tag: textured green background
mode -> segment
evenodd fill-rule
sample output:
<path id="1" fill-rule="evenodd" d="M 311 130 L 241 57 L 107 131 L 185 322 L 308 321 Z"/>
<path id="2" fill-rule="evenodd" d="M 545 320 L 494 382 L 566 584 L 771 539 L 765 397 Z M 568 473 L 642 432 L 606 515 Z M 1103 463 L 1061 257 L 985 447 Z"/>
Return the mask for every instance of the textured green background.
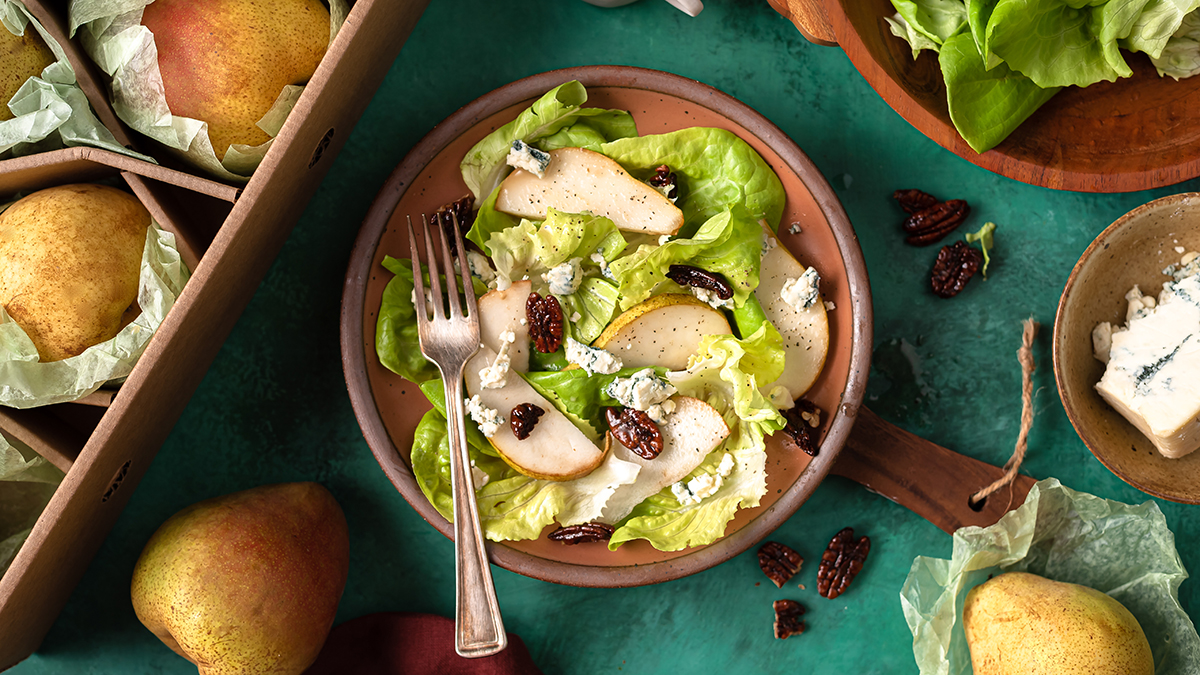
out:
<path id="1" fill-rule="evenodd" d="M 1135 503 L 1149 498 L 1108 473 L 1079 441 L 1061 408 L 1050 365 L 1049 335 L 1059 294 L 1076 259 L 1095 235 L 1127 210 L 1159 196 L 1197 189 L 1195 182 L 1151 192 L 1109 196 L 1056 192 L 997 177 L 943 150 L 895 114 L 864 81 L 841 50 L 812 45 L 762 0 L 710 0 L 699 18 L 689 18 L 659 0 L 604 11 L 576 0 L 433 0 L 252 302 L 38 653 L 11 671 L 20 675 L 51 673 L 190 673 L 195 668 L 171 652 L 136 621 L 128 597 L 131 569 L 145 541 L 170 514 L 201 499 L 275 481 L 318 480 L 331 489 L 347 512 L 352 564 L 337 622 L 382 610 L 453 614 L 452 545 L 417 516 L 389 484 L 363 440 L 346 396 L 339 358 L 339 302 L 349 251 L 368 206 L 388 174 L 428 130 L 459 107 L 498 86 L 540 71 L 586 64 L 627 64 L 670 71 L 717 87 L 758 110 L 793 138 L 832 183 L 862 241 L 875 297 L 875 361 L 868 394 L 870 407 L 890 421 L 947 447 L 998 465 L 1008 458 L 1018 429 L 1020 321 L 1031 314 L 1044 325 L 1036 346 L 1036 416 L 1025 470 L 1101 496 Z M 916 672 L 897 594 L 915 555 L 950 556 L 950 537 L 910 512 L 845 480 L 831 477 L 775 535 L 810 559 L 796 580 L 810 589 L 778 591 L 761 576 L 752 550 L 710 571 L 653 587 L 625 590 L 563 588 L 495 569 L 499 597 L 508 629 L 522 636 L 546 673 L 775 672 L 790 669 L 816 674 Z M 932 297 L 924 282 L 936 251 L 903 246 L 891 191 L 908 186 L 971 202 L 975 227 L 989 219 L 999 224 L 997 253 L 987 283 L 976 280 L 952 302 Z M 845 525 L 873 538 L 871 557 L 848 594 L 832 602 L 815 595 L 816 560 L 831 535 Z M 808 605 L 808 633 L 783 642 L 771 638 L 771 600 L 790 596 Z M 1200 510 L 1160 501 L 1190 567 L 1200 555 L 1192 536 Z M 1184 608 L 1198 604 L 1195 581 L 1182 587 Z"/>

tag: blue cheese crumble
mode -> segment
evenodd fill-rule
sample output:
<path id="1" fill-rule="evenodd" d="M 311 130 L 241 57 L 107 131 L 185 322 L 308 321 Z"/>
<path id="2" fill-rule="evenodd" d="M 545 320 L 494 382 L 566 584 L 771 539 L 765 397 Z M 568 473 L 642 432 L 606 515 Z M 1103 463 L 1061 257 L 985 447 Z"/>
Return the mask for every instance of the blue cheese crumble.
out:
<path id="1" fill-rule="evenodd" d="M 813 306 L 819 300 L 819 276 L 815 268 L 809 267 L 799 278 L 786 280 L 781 290 L 781 298 L 798 312 Z"/>
<path id="2" fill-rule="evenodd" d="M 580 264 L 583 258 L 575 258 L 554 267 L 542 275 L 542 279 L 550 285 L 550 293 L 557 296 L 564 296 L 573 294 L 579 287 L 583 277 Z"/>
<path id="3" fill-rule="evenodd" d="M 654 405 L 661 404 L 676 393 L 676 388 L 656 375 L 654 369 L 646 368 L 635 373 L 627 378 L 615 378 L 605 389 L 605 393 L 619 402 L 623 406 L 646 412 Z"/>
<path id="4" fill-rule="evenodd" d="M 682 481 L 676 483 L 671 486 L 672 493 L 682 506 L 687 506 L 698 504 L 704 499 L 716 494 L 722 486 L 725 480 L 732 472 L 735 467 L 734 457 L 729 453 L 725 453 L 714 474 L 704 473 L 699 474 L 686 483 Z"/>
<path id="5" fill-rule="evenodd" d="M 603 277 L 612 280 L 616 280 L 611 270 L 608 262 L 601 253 L 597 252 L 590 255 L 590 260 L 597 264 Z"/>
<path id="6" fill-rule="evenodd" d="M 467 253 L 468 266 L 471 275 L 478 277 L 487 284 L 491 286 L 496 279 L 496 274 L 491 265 L 487 257 L 476 251 L 470 250 Z"/>
<path id="7" fill-rule="evenodd" d="M 764 257 L 778 245 L 776 238 L 764 232 L 760 253 L 760 257 Z"/>
<path id="8" fill-rule="evenodd" d="M 464 400 L 466 411 L 479 428 L 485 437 L 491 438 L 505 423 L 505 419 L 496 410 L 483 405 L 478 394 Z"/>
<path id="9" fill-rule="evenodd" d="M 510 150 L 506 157 L 506 164 L 512 167 L 525 170 L 535 175 L 539 178 L 543 178 L 546 170 L 551 160 L 551 156 L 547 153 L 531 146 L 520 140 L 514 140 Z"/>
<path id="10" fill-rule="evenodd" d="M 694 297 L 706 303 L 715 309 L 719 309 L 726 308 L 733 309 L 735 305 L 733 298 L 725 300 L 720 298 L 718 294 L 710 290 L 692 286 L 690 289 Z"/>
<path id="11" fill-rule="evenodd" d="M 603 349 L 590 347 L 568 336 L 566 343 L 566 357 L 569 362 L 577 365 L 590 375 L 599 374 L 613 374 L 622 368 L 622 361 L 611 353 Z"/>
<path id="12" fill-rule="evenodd" d="M 472 460 L 470 465 L 473 485 L 474 489 L 478 490 L 485 487 L 490 480 L 490 476 L 488 474 L 477 467 L 474 460 Z"/>
<path id="13" fill-rule="evenodd" d="M 657 424 L 662 425 L 668 423 L 668 416 L 675 411 L 676 405 L 674 399 L 667 399 L 658 404 L 651 405 L 646 411 L 648 417 Z"/>
<path id="14" fill-rule="evenodd" d="M 500 389 L 507 385 L 507 377 L 511 364 L 511 358 L 509 352 L 511 345 L 515 343 L 515 333 L 511 330 L 506 330 L 498 336 L 501 343 L 500 349 L 491 365 L 487 366 L 479 371 L 480 385 L 483 389 Z"/>

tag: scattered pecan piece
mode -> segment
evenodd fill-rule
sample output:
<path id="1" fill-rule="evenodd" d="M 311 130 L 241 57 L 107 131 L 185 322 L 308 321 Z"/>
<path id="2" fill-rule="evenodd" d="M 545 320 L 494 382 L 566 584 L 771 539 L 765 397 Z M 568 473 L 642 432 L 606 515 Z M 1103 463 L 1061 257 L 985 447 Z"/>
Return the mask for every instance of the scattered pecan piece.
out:
<path id="1" fill-rule="evenodd" d="M 893 194 L 893 198 L 896 199 L 901 207 L 906 213 L 913 214 L 935 205 L 940 201 L 937 198 L 929 194 L 917 189 L 905 189 L 903 190 L 896 190 Z"/>
<path id="2" fill-rule="evenodd" d="M 798 572 L 803 562 L 803 558 L 791 548 L 778 542 L 770 541 L 763 545 L 758 552 L 758 560 L 760 567 L 764 573 L 779 589 Z"/>
<path id="3" fill-rule="evenodd" d="M 613 436 L 623 445 L 644 459 L 651 460 L 656 458 L 663 450 L 663 438 L 658 427 L 646 412 L 631 408 L 609 407 L 604 411 Z"/>
<path id="4" fill-rule="evenodd" d="M 713 292 L 722 300 L 728 300 L 733 297 L 733 289 L 722 275 L 688 265 L 671 264 L 668 269 L 666 276 L 673 281 L 683 286 L 688 286 L 700 288 Z"/>
<path id="5" fill-rule="evenodd" d="M 983 256 L 978 250 L 970 246 L 964 241 L 958 241 L 954 245 L 941 247 L 937 257 L 931 275 L 931 286 L 934 293 L 943 298 L 951 298 L 961 292 L 983 263 Z"/>
<path id="6" fill-rule="evenodd" d="M 669 199 L 675 201 L 678 197 L 677 177 L 675 173 L 671 172 L 669 166 L 664 164 L 656 168 L 655 173 L 647 182 L 651 187 L 655 187 Z"/>
<path id="7" fill-rule="evenodd" d="M 472 209 L 474 200 L 473 195 L 469 194 L 440 207 L 428 217 L 428 224 L 435 226 L 440 225 L 443 229 L 448 241 L 451 242 L 450 250 L 452 256 L 457 257 L 457 247 L 453 245 L 454 239 L 454 225 L 456 217 L 459 230 L 464 237 L 464 244 L 469 248 L 476 248 L 473 243 L 465 239 L 465 235 L 471 228 L 475 219 L 475 213 Z"/>
<path id="8" fill-rule="evenodd" d="M 940 240 L 964 222 L 970 212 L 970 208 L 966 201 L 957 199 L 939 203 L 911 215 L 903 222 L 902 227 L 905 233 L 909 235 L 906 239 L 907 243 L 916 246 L 925 246 Z"/>
<path id="9" fill-rule="evenodd" d="M 561 306 L 556 298 L 552 295 L 542 296 L 537 293 L 531 293 L 528 297 L 526 304 L 526 315 L 530 336 L 533 340 L 536 349 L 542 353 L 551 353 L 557 351 L 561 346 L 563 339 L 563 316 Z"/>
<path id="10" fill-rule="evenodd" d="M 817 586 L 819 595 L 833 600 L 844 592 L 861 569 L 870 549 L 870 539 L 864 536 L 855 541 L 853 528 L 845 528 L 835 535 L 823 555 L 819 566 Z"/>
<path id="11" fill-rule="evenodd" d="M 798 635 L 803 633 L 806 627 L 804 621 L 800 618 L 805 612 L 804 607 L 795 600 L 783 599 L 774 601 L 773 606 L 775 613 L 774 634 L 777 639 L 785 639 L 793 635 Z"/>
<path id="12" fill-rule="evenodd" d="M 512 409 L 510 416 L 510 426 L 515 437 L 519 440 L 524 440 L 528 438 L 538 421 L 545 411 L 541 408 L 531 403 L 522 403 Z"/>
<path id="13" fill-rule="evenodd" d="M 782 412 L 787 423 L 783 430 L 796 444 L 805 453 L 815 457 L 819 452 L 819 433 L 821 410 L 813 403 L 804 399 L 799 399 L 794 402 L 793 407 Z"/>
<path id="14" fill-rule="evenodd" d="M 548 535 L 549 539 L 569 545 L 602 541 L 606 541 L 610 539 L 615 529 L 612 525 L 598 522 L 580 524 L 561 527 Z"/>

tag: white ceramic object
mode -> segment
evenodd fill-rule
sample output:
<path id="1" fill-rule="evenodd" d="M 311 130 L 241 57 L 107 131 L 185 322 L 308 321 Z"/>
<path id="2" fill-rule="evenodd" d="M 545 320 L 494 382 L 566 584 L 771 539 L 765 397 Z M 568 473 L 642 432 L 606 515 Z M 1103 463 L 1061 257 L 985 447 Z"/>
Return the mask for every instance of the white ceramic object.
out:
<path id="1" fill-rule="evenodd" d="M 703 4 L 701 0 L 666 0 L 667 2 L 690 16 L 695 17 L 703 10 Z M 584 1 L 596 6 L 608 8 L 618 7 L 630 4 L 637 0 L 584 0 Z"/>

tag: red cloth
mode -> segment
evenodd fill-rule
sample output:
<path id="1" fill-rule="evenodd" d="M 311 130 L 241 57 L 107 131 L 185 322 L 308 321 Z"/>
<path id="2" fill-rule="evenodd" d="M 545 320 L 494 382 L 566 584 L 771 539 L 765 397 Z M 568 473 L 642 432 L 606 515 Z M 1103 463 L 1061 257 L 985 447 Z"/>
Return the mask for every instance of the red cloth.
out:
<path id="1" fill-rule="evenodd" d="M 454 620 L 435 615 L 411 613 L 377 613 L 351 620 L 333 629 L 316 662 L 306 671 L 307 675 L 541 675 L 522 640 L 512 633 L 508 633 L 509 644 L 503 652 L 487 657 L 469 659 L 458 656 L 454 650 Z"/>

